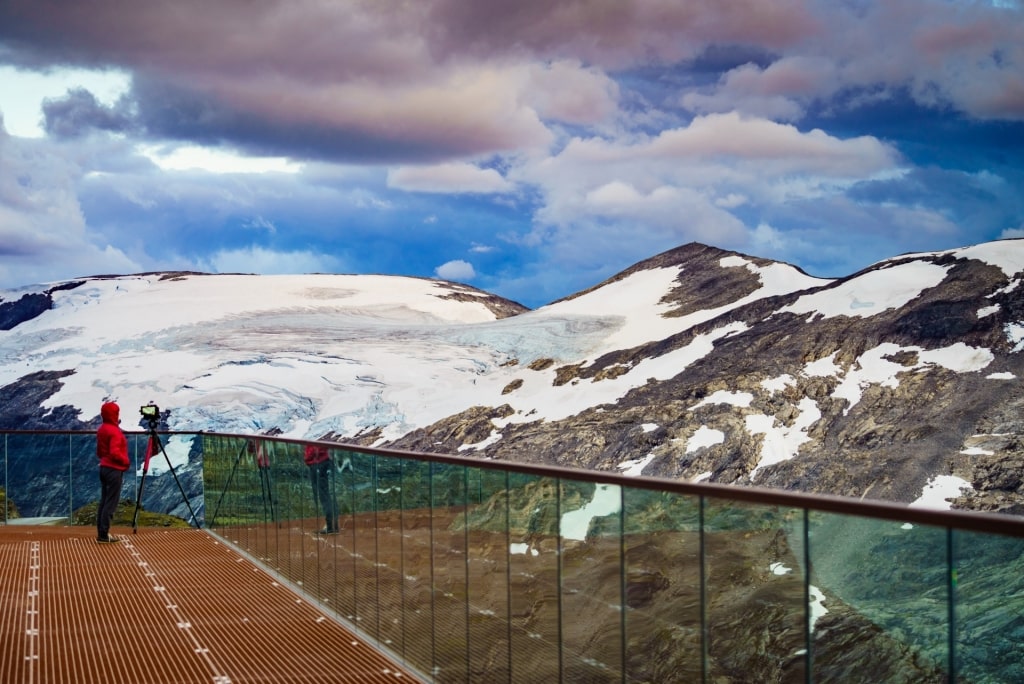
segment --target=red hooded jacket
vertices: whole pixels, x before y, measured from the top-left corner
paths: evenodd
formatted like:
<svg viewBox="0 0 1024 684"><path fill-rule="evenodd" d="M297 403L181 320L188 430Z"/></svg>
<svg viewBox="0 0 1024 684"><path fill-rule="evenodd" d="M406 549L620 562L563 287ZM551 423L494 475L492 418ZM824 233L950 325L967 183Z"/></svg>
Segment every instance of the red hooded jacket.
<svg viewBox="0 0 1024 684"><path fill-rule="evenodd" d="M100 466L124 471L129 468L130 462L127 451L127 441L119 425L119 406L112 402L102 404L101 411L102 423L97 432L96 448Z"/></svg>
<svg viewBox="0 0 1024 684"><path fill-rule="evenodd" d="M329 452L327 447L319 445L306 445L304 453L304 462L308 465L316 465L329 459Z"/></svg>

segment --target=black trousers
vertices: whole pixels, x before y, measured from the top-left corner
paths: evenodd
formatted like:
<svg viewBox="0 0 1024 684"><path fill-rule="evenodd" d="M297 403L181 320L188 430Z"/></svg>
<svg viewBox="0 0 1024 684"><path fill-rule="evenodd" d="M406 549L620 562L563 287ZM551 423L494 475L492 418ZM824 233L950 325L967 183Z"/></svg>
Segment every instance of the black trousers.
<svg viewBox="0 0 1024 684"><path fill-rule="evenodd" d="M97 516L97 526L98 538L104 538L108 536L111 522L119 502L124 472L110 467L102 466L99 469L99 477L101 485L101 496Z"/></svg>
<svg viewBox="0 0 1024 684"><path fill-rule="evenodd" d="M334 498L333 485L333 463L329 459L309 467L312 488L317 504L325 518L325 528L329 531L338 531L338 516Z"/></svg>

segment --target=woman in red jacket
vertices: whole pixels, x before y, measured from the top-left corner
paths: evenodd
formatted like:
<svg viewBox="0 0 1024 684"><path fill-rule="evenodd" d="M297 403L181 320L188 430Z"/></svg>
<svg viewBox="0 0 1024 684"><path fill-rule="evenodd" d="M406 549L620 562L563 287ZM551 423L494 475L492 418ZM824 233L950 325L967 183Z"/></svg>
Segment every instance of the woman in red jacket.
<svg viewBox="0 0 1024 684"><path fill-rule="evenodd" d="M101 497L97 515L97 541L101 543L112 543L120 541L109 534L110 525L120 499L123 475L130 465L127 450L127 441L119 425L119 405L113 402L107 402L102 405L101 410L102 423L98 429L96 447L99 464L99 477L101 485Z"/></svg>
<svg viewBox="0 0 1024 684"><path fill-rule="evenodd" d="M339 533L339 525L337 508L334 501L333 464L327 447L320 445L306 445L304 455L304 461L309 468L311 483L315 499L325 518L325 527L317 532L322 535L331 535Z"/></svg>

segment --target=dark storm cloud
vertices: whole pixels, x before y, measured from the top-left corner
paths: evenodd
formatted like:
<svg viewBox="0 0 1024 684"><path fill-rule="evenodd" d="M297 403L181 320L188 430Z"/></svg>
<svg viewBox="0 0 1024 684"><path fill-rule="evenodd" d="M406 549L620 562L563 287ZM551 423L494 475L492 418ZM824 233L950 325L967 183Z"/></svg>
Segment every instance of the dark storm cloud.
<svg viewBox="0 0 1024 684"><path fill-rule="evenodd" d="M842 88L868 88L879 82L908 87L922 103L948 102L963 110L994 118L1024 118L1024 85L1013 64L1021 57L1022 32L983 7L958 8L919 0L895 0L857 12L812 0L648 0L639 3L616 0L526 0L514 3L438 0L396 4L365 0L331 4L309 0L176 0L172 2L9 0L0 6L0 47L9 63L40 68L67 65L122 69L132 73L140 122L151 134L204 143L226 143L252 152L353 162L427 162L544 148L552 142L551 122L561 117L613 117L619 95L612 86L602 96L569 107L565 101L589 78L591 93L604 74L630 69L678 65L705 79L705 93L692 93L685 106L699 113L732 111L797 118L809 102L829 98ZM61 135L74 135L104 112L71 97L49 123ZM709 80L716 68L724 76L719 84ZM875 47L879 38L887 44L883 55ZM980 68L988 80L972 76ZM563 101L551 106L552 93Z"/></svg>
<svg viewBox="0 0 1024 684"><path fill-rule="evenodd" d="M67 3L51 0L13 0L0 7L0 44L10 64L39 68L68 65L123 69L132 72L140 125L151 134L204 143L223 142L257 153L358 162L433 161L498 153L550 144L551 134L539 117L613 110L597 101L552 108L550 93L587 93L585 66L623 67L650 62L667 63L701 54L714 40L780 46L790 44L815 26L798 0L773 3L770 10L757 0L733 0L728 12L717 11L718 2L682 3L658 0L636 5L610 1L494 3L435 0L393 6L376 2L321 3L308 1L226 0L214 3L181 0L171 3L126 3L108 0ZM52 107L48 125L59 135L77 135L89 125L112 130L125 122L78 96ZM574 60L574 67L555 70L551 64L560 59ZM538 77L544 81L541 95L533 95Z"/></svg>
<svg viewBox="0 0 1024 684"><path fill-rule="evenodd" d="M107 107L101 104L91 92L82 88L77 88L69 91L65 97L45 100L42 106L44 117L44 128L47 133L58 138L75 138L95 130L114 132L126 132L133 127L127 99L112 107Z"/></svg>
<svg viewBox="0 0 1024 684"><path fill-rule="evenodd" d="M149 137L183 140L210 145L228 143L256 156L284 156L315 160L340 160L353 163L385 163L434 161L464 154L471 155L480 152L481 141L468 136L456 135L425 136L413 133L376 131L371 128L333 126L325 122L311 121L302 126L296 121L284 125L280 119L261 115L225 99L198 92L160 78L144 76L135 78L132 95L137 101L136 123Z"/></svg>

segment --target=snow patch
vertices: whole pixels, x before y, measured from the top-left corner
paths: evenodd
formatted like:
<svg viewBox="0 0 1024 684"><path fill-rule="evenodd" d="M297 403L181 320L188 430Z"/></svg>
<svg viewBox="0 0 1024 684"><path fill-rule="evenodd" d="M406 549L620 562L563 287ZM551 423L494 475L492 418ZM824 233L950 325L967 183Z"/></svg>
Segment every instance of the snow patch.
<svg viewBox="0 0 1024 684"><path fill-rule="evenodd" d="M824 605L826 598L822 591L817 587L811 585L808 587L810 596L810 628L812 632L815 629L817 621L829 612Z"/></svg>
<svg viewBox="0 0 1024 684"><path fill-rule="evenodd" d="M840 375L844 370L835 363L835 358L838 352L834 352L828 356L805 364L803 370L803 374L809 377L827 377Z"/></svg>
<svg viewBox="0 0 1024 684"><path fill-rule="evenodd" d="M718 444L724 443L725 437L724 432L701 425L687 442L686 453L691 453L701 448L708 447Z"/></svg>
<svg viewBox="0 0 1024 684"><path fill-rule="evenodd" d="M750 474L750 480L754 480L763 468L791 459L797 455L800 445L810 440L807 430L822 417L816 402L806 396L798 405L800 412L792 426L776 426L774 416L752 415L746 417L746 427L751 434L764 434L760 459L757 465Z"/></svg>
<svg viewBox="0 0 1024 684"><path fill-rule="evenodd" d="M627 460L620 463L615 466L621 471L624 476L636 477L641 476L644 468L655 459L655 455L652 453L640 459Z"/></svg>
<svg viewBox="0 0 1024 684"><path fill-rule="evenodd" d="M510 555L530 555L535 556L539 555L539 550L532 548L528 543L511 543L509 549Z"/></svg>
<svg viewBox="0 0 1024 684"><path fill-rule="evenodd" d="M779 310L779 313L810 314L827 318L838 316L870 317L888 310L901 307L921 295L923 291L940 284L945 277L950 267L937 265L929 262L915 261L873 270L833 287L799 297L794 303Z"/></svg>
<svg viewBox="0 0 1024 684"><path fill-rule="evenodd" d="M1013 352L1018 352L1024 350L1024 324L1020 323L1009 323L1004 326L1004 331L1009 342L1013 347Z"/></svg>
<svg viewBox="0 0 1024 684"><path fill-rule="evenodd" d="M769 393L774 394L785 389L786 387L795 385L797 380L788 374L784 374L776 378L764 379L760 384L763 389Z"/></svg>
<svg viewBox="0 0 1024 684"><path fill-rule="evenodd" d="M746 392L736 392L720 390L715 392L689 408L692 411L705 405L722 404L726 404L738 407L749 407L753 399L753 395Z"/></svg>
<svg viewBox="0 0 1024 684"><path fill-rule="evenodd" d="M947 510L951 509L952 505L949 499L961 496L964 490L973 491L972 485L964 479L951 475L942 475L931 478L922 491L922 495L908 506L915 507Z"/></svg>
<svg viewBox="0 0 1024 684"><path fill-rule="evenodd" d="M602 517L621 512L621 488L615 485L607 484L597 484L592 499L583 508L563 514L560 523L560 534L563 538L581 541L585 540L591 521L596 517Z"/></svg>
<svg viewBox="0 0 1024 684"><path fill-rule="evenodd" d="M885 343L863 353L851 367L831 395L837 398L846 399L848 403L844 410L845 415L860 401L862 389L873 384L891 388L899 387L898 373L923 369L934 364L959 373L982 371L995 358L991 351L958 343L936 350L924 350L919 347L904 347L891 343ZM919 359L915 365L907 366L893 362L887 359L900 351L917 353Z"/></svg>

